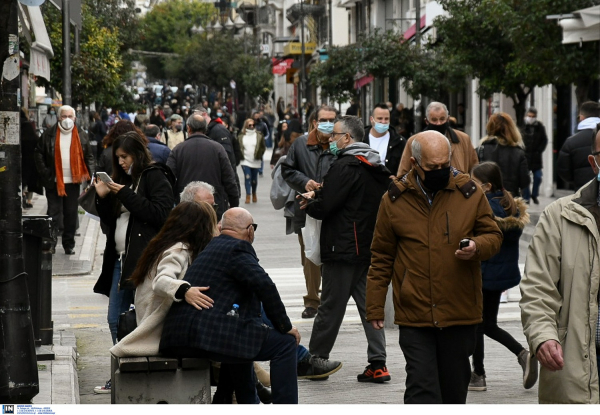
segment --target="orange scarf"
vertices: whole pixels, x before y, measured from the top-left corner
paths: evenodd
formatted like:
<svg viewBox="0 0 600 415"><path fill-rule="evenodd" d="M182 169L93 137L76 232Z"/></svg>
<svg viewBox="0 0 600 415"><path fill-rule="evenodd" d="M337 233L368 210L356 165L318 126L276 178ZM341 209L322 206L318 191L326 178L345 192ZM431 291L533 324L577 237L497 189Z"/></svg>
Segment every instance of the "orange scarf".
<svg viewBox="0 0 600 415"><path fill-rule="evenodd" d="M85 180L90 180L89 172L85 163L81 144L76 126L73 126L71 137L70 156L70 163L73 183L81 183ZM57 191L59 196L66 196L65 186L62 169L62 163L60 147L60 137L61 131L58 125L55 142L55 161L56 179Z"/></svg>

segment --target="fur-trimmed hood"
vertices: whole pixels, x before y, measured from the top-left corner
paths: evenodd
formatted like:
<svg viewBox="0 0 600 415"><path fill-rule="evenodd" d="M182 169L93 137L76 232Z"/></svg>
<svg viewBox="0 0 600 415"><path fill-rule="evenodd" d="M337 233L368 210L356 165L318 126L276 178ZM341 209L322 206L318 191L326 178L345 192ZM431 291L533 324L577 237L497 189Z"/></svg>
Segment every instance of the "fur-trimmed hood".
<svg viewBox="0 0 600 415"><path fill-rule="evenodd" d="M501 217L495 216L494 219L502 232L514 229L518 229L523 230L526 225L530 222L530 216L527 210L527 206L525 202L522 198L515 198L515 202L517 206L518 212L518 216L513 216Z"/></svg>

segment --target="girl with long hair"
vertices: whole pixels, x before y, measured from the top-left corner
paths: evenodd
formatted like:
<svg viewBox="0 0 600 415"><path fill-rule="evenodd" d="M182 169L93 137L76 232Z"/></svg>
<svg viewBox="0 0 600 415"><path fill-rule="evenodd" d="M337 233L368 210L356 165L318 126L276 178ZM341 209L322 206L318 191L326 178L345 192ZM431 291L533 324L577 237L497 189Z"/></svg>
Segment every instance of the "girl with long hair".
<svg viewBox="0 0 600 415"><path fill-rule="evenodd" d="M94 292L109 296L108 314L107 318L114 345L117 341L117 327L119 315L128 310L133 300L135 287L129 280L143 251L151 240L161 229L174 204L172 172L163 166L152 162L152 157L146 145L146 139L136 131L129 131L117 137L112 146L112 160L113 170L111 182L105 183L95 178L96 204L101 221L108 230L101 273L94 287ZM95 393L110 393L110 381L103 387L96 387Z"/></svg>
<svg viewBox="0 0 600 415"><path fill-rule="evenodd" d="M484 334L508 348L516 357L523 370L523 386L527 389L533 387L537 380L537 360L519 343L507 332L498 327L497 322L500 300L502 292L519 284L521 277L518 261L519 257L519 241L525 226L530 221L526 203L520 198L514 199L510 193L504 188L501 170L497 164L492 162L483 162L473 168L471 175L473 180L480 185L485 193L494 215L494 219L503 233L503 242L499 253L488 260L481 263L483 302L483 322L478 326L476 347L473 356L473 368L469 390L474 391L483 391L487 389L486 385L484 363Z"/></svg>
<svg viewBox="0 0 600 415"><path fill-rule="evenodd" d="M171 212L160 232L152 239L142 254L130 279L136 290L135 297L137 328L111 348L111 353L117 357L130 356L153 356L158 354L164 319L173 302L185 301L198 309L211 308L213 301L202 293L209 287L191 287L189 283L182 280L189 266L217 233L217 218L213 207L205 202L180 202Z"/></svg>

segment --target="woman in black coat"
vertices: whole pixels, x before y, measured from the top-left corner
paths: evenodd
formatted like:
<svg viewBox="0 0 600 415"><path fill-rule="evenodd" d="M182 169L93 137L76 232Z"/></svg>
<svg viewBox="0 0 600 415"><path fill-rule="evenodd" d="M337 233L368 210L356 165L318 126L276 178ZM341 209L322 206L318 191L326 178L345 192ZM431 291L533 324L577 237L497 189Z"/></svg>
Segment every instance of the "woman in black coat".
<svg viewBox="0 0 600 415"><path fill-rule="evenodd" d="M22 108L20 112L21 134L22 175L23 203L23 208L28 209L33 207L31 202L34 193L43 194L43 188L38 179L38 173L35 165L34 154L38 138L38 136L33 125L28 119L26 114Z"/></svg>
<svg viewBox="0 0 600 415"><path fill-rule="evenodd" d="M134 297L134 287L129 278L136 266L138 259L150 240L159 232L174 204L174 200L171 182L173 176L168 168L152 162L152 157L146 146L145 137L136 131L131 131L118 136L113 143L113 167L112 182L104 183L96 178L96 205L101 220L108 228L107 238L102 267L102 271L93 291L109 296L108 321L114 343L116 343L118 316L129 309Z"/></svg>
<svg viewBox="0 0 600 415"><path fill-rule="evenodd" d="M510 192L514 198L521 195L521 189L528 188L530 182L529 171L523 141L519 131L512 119L508 114L500 112L492 115L486 127L488 135L482 139L478 152L479 162L492 161L496 163L500 168L504 183L504 188Z"/></svg>

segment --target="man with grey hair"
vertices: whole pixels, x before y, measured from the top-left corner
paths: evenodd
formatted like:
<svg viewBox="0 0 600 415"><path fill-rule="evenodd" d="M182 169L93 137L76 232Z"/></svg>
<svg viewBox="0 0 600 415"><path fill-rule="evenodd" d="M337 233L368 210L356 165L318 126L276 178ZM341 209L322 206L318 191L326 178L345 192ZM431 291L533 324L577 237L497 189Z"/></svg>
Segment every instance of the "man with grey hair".
<svg viewBox="0 0 600 415"><path fill-rule="evenodd" d="M406 386L403 403L465 403L471 375L469 356L473 353L476 341L476 327L482 320L482 282L480 262L488 259L499 251L502 240L502 233L495 222L490 206L484 193L469 177L451 166L450 143L444 135L435 131L425 131L412 137L410 161L413 167L408 174L394 180L381 202L371 248L372 258L367 280L367 319L375 329L383 329L385 304L389 284L393 279L395 322L400 327L400 346L406 360Z"/></svg>
<svg viewBox="0 0 600 415"><path fill-rule="evenodd" d="M181 193L188 183L195 181L203 181L215 187L215 201L218 206L217 213L218 219L230 207L237 207L239 203L239 192L234 173L224 148L210 139L205 135L207 126L205 118L198 112L194 112L187 120L188 139L172 150L167 163L177 178L177 192Z"/></svg>
<svg viewBox="0 0 600 415"><path fill-rule="evenodd" d="M470 173L473 167L478 164L478 158L475 150L468 135L460 131L451 128L449 124L449 114L446 105L440 102L433 101L427 106L426 113L426 120L427 126L424 131L436 131L444 135L450 142L452 151L451 160L451 166L463 173ZM412 157L412 144L414 140L414 135L408 141L396 176L401 177L408 172L412 167L411 159Z"/></svg>
<svg viewBox="0 0 600 415"><path fill-rule="evenodd" d="M37 145L34 156L37 170L45 188L48 206L47 215L51 217L53 225L61 237L64 250L66 255L73 255L74 251L78 214L78 201L81 183L89 181L95 170L95 160L87 134L76 126L76 112L71 106L65 105L58 109L58 123L45 130ZM52 253L55 253L56 241L53 241Z"/></svg>
<svg viewBox="0 0 600 415"><path fill-rule="evenodd" d="M205 202L211 204L217 211L218 205L215 204L214 194L216 189L211 185L205 182L199 181L194 181L187 184L183 190L180 195L180 202Z"/></svg>
<svg viewBox="0 0 600 415"><path fill-rule="evenodd" d="M366 278L371 258L370 248L380 201L390 182L390 172L381 161L378 153L363 141L364 127L361 120L354 116L342 116L335 124L329 138L331 153L336 157L324 179L322 187L299 196L302 200L301 204L309 216L322 220L320 247L323 274L321 300L314 323L309 347L314 367L341 368L341 363L328 360L343 320L348 301L351 297L355 300L368 343L367 355L369 364L363 372L356 377L359 382L382 383L391 379L386 364L385 333L374 328L366 321L365 306Z"/></svg>
<svg viewBox="0 0 600 415"><path fill-rule="evenodd" d="M170 127L164 130L163 135L163 140L171 150L177 145L185 141L186 137L186 133L183 129L183 118L177 114L173 114L169 119L170 123Z"/></svg>

